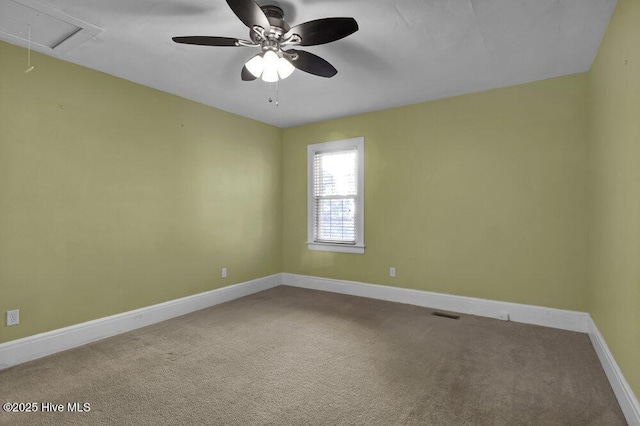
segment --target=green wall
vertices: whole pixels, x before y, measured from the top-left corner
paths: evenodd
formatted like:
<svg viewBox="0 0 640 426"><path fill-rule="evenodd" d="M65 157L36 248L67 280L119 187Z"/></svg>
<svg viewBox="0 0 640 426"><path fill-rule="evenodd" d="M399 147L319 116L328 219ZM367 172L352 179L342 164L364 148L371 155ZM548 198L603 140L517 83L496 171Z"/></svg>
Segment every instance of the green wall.
<svg viewBox="0 0 640 426"><path fill-rule="evenodd" d="M22 321L18 327L0 327L0 343L22 337L283 271L590 312L636 394L640 387L640 189L640 1L620 0L591 72L281 130L36 53L34 72L23 74L26 50L0 42L0 312L19 307ZM358 136L366 137L366 253L362 255L309 251L306 247L306 145ZM229 268L229 279L220 279L221 267ZM388 277L389 266L397 267L397 278Z"/></svg>
<svg viewBox="0 0 640 426"><path fill-rule="evenodd" d="M276 273L281 272L281 187L282 130L42 55L33 55L34 71L24 75L26 50L0 42L0 312L20 308L20 326L0 326L0 342L6 341ZM229 268L229 278L220 279L221 267Z"/></svg>
<svg viewBox="0 0 640 426"><path fill-rule="evenodd" d="M576 75L344 118L284 130L283 219L283 264L285 272L349 280L582 311L586 310L588 203L587 168L587 74ZM309 251L306 247L306 146L313 143L356 137L365 136L365 231L366 251L364 255ZM389 278L389 266L397 267L397 278Z"/></svg>
<svg viewBox="0 0 640 426"><path fill-rule="evenodd" d="M636 394L640 394L640 145L640 0L620 0L615 11L590 73L590 123L591 147L590 154L592 199L591 244L591 272L589 310L627 380Z"/></svg>

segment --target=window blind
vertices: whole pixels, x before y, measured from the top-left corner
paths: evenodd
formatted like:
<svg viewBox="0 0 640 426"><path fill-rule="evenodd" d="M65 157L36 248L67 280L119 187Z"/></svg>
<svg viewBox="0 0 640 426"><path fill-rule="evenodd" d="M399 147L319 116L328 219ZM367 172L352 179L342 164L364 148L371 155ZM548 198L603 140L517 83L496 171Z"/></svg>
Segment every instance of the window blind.
<svg viewBox="0 0 640 426"><path fill-rule="evenodd" d="M357 239L356 218L357 213L356 206L358 184L357 179L357 152L355 148L350 150L327 152L316 152L313 159L314 183L313 191L314 199L314 241L349 244L355 244Z"/></svg>

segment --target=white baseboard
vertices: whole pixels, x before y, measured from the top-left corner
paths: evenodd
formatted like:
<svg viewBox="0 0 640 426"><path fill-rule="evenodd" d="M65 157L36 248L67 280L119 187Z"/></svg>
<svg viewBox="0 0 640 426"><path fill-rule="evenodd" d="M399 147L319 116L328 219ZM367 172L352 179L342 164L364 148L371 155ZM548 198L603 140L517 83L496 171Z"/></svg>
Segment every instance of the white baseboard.
<svg viewBox="0 0 640 426"><path fill-rule="evenodd" d="M640 404L624 377L593 320L587 313L438 293L395 287L285 273L280 273L265 277L107 317L0 344L0 370L22 363L179 316L275 287L281 284L427 307L443 310L494 318L498 318L499 312L508 312L511 321L551 327L561 329L588 333L593 345L628 423L633 426L640 426Z"/></svg>
<svg viewBox="0 0 640 426"><path fill-rule="evenodd" d="M511 321L544 326L573 331L588 332L588 313L483 299L430 292L350 281L323 278L287 273L283 273L283 284L299 287L339 293L433 308L443 310L494 318L498 318L499 312L508 312Z"/></svg>
<svg viewBox="0 0 640 426"><path fill-rule="evenodd" d="M275 287L282 283L282 277L280 273L237 284L134 310L27 337L0 344L0 370L25 362L129 331L212 306Z"/></svg>
<svg viewBox="0 0 640 426"><path fill-rule="evenodd" d="M623 375L598 328L590 316L588 322L589 328L588 333L592 343L623 412L630 426L640 426L640 405L637 399Z"/></svg>
<svg viewBox="0 0 640 426"><path fill-rule="evenodd" d="M591 317L588 313L556 309L544 307L497 301L416 290L357 282L283 273L283 284L298 287L332 292L427 307L442 310L488 317L497 318L499 312L508 312L511 321L544 326L573 331L588 333L592 343L629 425L640 426L640 407L637 399L629 386Z"/></svg>

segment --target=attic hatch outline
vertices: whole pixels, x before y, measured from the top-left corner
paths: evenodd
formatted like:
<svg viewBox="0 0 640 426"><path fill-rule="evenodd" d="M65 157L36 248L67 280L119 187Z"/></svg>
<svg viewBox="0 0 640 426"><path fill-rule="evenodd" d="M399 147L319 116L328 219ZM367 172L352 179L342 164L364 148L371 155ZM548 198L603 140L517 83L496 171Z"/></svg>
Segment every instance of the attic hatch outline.
<svg viewBox="0 0 640 426"><path fill-rule="evenodd" d="M32 37L31 44L32 49L49 55L60 56L68 53L102 32L101 28L67 14L51 5L35 0L0 0L0 11L3 7L21 12L20 16L5 15L4 19L0 19L0 39L24 47L28 46L28 38L27 34L29 26L31 26ZM39 27L37 22L27 22L34 12L40 21L46 21L58 29L58 33L46 33L47 28ZM34 32L41 32L45 31L45 35L40 39L49 39L49 43L34 41Z"/></svg>

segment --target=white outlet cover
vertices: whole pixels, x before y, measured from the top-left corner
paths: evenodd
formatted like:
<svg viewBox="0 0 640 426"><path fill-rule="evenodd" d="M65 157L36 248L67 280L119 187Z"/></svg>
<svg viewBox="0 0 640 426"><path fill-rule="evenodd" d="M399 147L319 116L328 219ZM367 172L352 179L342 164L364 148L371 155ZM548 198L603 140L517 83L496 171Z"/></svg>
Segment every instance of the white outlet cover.
<svg viewBox="0 0 640 426"><path fill-rule="evenodd" d="M396 268L394 267L390 267L389 273L391 277L395 277L396 275Z"/></svg>
<svg viewBox="0 0 640 426"><path fill-rule="evenodd" d="M221 276L222 278L226 278L227 276L227 268L222 268Z"/></svg>
<svg viewBox="0 0 640 426"><path fill-rule="evenodd" d="M10 326L19 324L19 310L11 310L6 312L6 322L7 326Z"/></svg>

